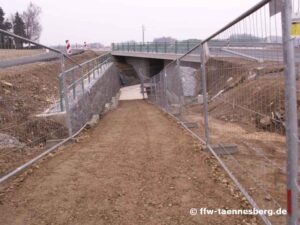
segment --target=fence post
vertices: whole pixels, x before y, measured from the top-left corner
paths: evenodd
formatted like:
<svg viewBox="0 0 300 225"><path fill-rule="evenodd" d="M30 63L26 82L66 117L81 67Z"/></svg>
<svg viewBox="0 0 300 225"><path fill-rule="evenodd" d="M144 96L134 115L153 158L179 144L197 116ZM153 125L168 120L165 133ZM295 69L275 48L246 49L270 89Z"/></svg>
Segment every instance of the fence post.
<svg viewBox="0 0 300 225"><path fill-rule="evenodd" d="M90 72L90 62L87 63L87 68L88 80L89 84L91 82L90 75L91 75Z"/></svg>
<svg viewBox="0 0 300 225"><path fill-rule="evenodd" d="M204 119L205 133L205 137L206 145L208 145L210 140L209 139L209 135L208 110L208 101L207 90L206 71L206 62L204 48L203 43L201 46L201 67L201 82L202 86L203 102L204 108L203 106L204 112Z"/></svg>
<svg viewBox="0 0 300 225"><path fill-rule="evenodd" d="M99 58L96 58L95 61L96 68L95 66L96 74L96 76L100 77L98 76L100 75L99 72Z"/></svg>
<svg viewBox="0 0 300 225"><path fill-rule="evenodd" d="M140 75L139 76L141 84L141 92L143 97L143 101L145 99L144 86L144 76L141 68L139 68L139 73Z"/></svg>
<svg viewBox="0 0 300 225"><path fill-rule="evenodd" d="M292 0L285 0L282 12L282 25L283 47L284 62L285 88L285 96L286 122L286 135L288 152L287 163L287 198L288 224L291 225L298 224L298 127L297 104L296 82L295 63L295 56L294 49L293 40L291 36L291 26L292 22L291 18L292 14Z"/></svg>
<svg viewBox="0 0 300 225"><path fill-rule="evenodd" d="M167 90L167 72L168 71L164 70L163 77L164 77L163 82L164 86L163 84L164 98L165 109L168 113L168 105Z"/></svg>
<svg viewBox="0 0 300 225"><path fill-rule="evenodd" d="M63 75L65 75L61 73L59 76L59 90L60 100L60 104L61 112L65 111L64 110L64 106L63 101L64 98L63 97L63 78L64 80Z"/></svg>
<svg viewBox="0 0 300 225"><path fill-rule="evenodd" d="M72 72L72 83L73 95L73 99L77 98L76 97L76 85L75 80L76 82L75 73L75 69L73 69Z"/></svg>
<svg viewBox="0 0 300 225"><path fill-rule="evenodd" d="M65 77L65 61L63 53L61 56L61 68L63 80L63 91L65 104L66 112L66 117L68 130L69 136L70 138L72 135L71 119L70 116L69 102L68 95L68 90Z"/></svg>
<svg viewBox="0 0 300 225"><path fill-rule="evenodd" d="M150 78L150 82L149 82L151 86L150 87L150 93L151 93L149 97L148 95L148 99L153 103L153 97L154 93L153 80L155 78L151 77L153 78ZM151 95L151 99L149 98Z"/></svg>
<svg viewBox="0 0 300 225"><path fill-rule="evenodd" d="M157 104L157 85L156 87L157 74L154 78L154 84L155 98L155 104Z"/></svg>
<svg viewBox="0 0 300 225"><path fill-rule="evenodd" d="M82 89L82 95L84 95L84 65L82 65L81 72L81 77L82 83L81 81Z"/></svg>
<svg viewBox="0 0 300 225"><path fill-rule="evenodd" d="M92 68L93 74L93 79L95 79L95 68L96 70L95 60L93 60L92 62L93 70Z"/></svg>

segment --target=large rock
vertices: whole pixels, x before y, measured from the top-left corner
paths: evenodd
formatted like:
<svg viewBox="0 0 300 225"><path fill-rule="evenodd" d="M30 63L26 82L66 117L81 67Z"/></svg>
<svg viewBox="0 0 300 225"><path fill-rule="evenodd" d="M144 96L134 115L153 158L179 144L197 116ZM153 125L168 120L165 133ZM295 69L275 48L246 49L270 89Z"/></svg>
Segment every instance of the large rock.
<svg viewBox="0 0 300 225"><path fill-rule="evenodd" d="M262 120L261 118L259 122L261 127L265 128L269 127L272 123L272 119L268 116L263 117Z"/></svg>
<svg viewBox="0 0 300 225"><path fill-rule="evenodd" d="M100 118L98 114L94 115L93 115L90 121L86 124L86 128L89 129L95 127L98 123Z"/></svg>
<svg viewBox="0 0 300 225"><path fill-rule="evenodd" d="M13 87L12 83L10 83L6 81L2 80L3 81L0 81L3 87L7 86L8 87Z"/></svg>
<svg viewBox="0 0 300 225"><path fill-rule="evenodd" d="M26 145L22 143L14 137L11 136L7 134L0 133L0 149L11 148L21 148L25 146Z"/></svg>

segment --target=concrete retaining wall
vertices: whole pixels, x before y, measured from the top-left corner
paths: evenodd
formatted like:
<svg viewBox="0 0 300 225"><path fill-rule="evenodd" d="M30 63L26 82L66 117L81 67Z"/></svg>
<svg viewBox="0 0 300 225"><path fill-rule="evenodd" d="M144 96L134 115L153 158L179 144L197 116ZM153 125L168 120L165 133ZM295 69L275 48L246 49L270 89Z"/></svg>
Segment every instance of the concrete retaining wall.
<svg viewBox="0 0 300 225"><path fill-rule="evenodd" d="M113 63L90 89L88 92L85 92L81 99L70 109L70 115L72 131L74 133L78 131L87 122L91 119L94 114L100 114L104 111L106 103L110 103L112 101L112 97L116 96L120 89L120 85L119 70Z"/></svg>

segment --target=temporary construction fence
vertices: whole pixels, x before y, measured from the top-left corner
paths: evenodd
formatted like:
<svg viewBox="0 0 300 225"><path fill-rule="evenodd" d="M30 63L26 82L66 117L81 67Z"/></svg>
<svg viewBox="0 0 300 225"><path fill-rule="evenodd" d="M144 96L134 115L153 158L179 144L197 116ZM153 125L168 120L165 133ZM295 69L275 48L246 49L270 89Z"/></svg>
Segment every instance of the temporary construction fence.
<svg viewBox="0 0 300 225"><path fill-rule="evenodd" d="M300 2L288 0L282 1L264 0L195 47L180 48L176 45L159 44L113 46L113 51L136 51L158 53L180 53L189 50L187 53L168 65L157 75L146 80L149 99L170 114L178 118L185 127L206 144L206 150L215 156L253 208L271 210L288 209L288 224L298 224L298 141L297 92L298 82L295 75L295 62L300 60L295 55L299 49L294 46L298 41L291 38L291 33L296 34L298 25L297 14ZM22 40L22 47L30 51L35 44L38 49L54 55L62 61L55 66L59 67L61 85L59 109L66 111L67 127L54 120L35 116L35 111L25 114L21 113L30 98L35 104L44 87L36 87L39 92L30 92L26 101L17 93L22 88L18 83L18 75L1 79L1 93L6 97L0 99L0 104L5 105L6 112L1 112L0 138L8 142L1 153L5 162L14 157L11 164L3 163L8 166L1 169L1 175L13 169L34 156L39 155L10 173L0 178L0 183L7 179L35 161L42 155L65 141L61 139L76 135L92 115L101 113L119 89L119 80L115 72L117 68L109 61L110 56L93 60L86 65L79 65L61 52L0 30L1 35L5 35L12 40ZM286 215L259 214L265 224L285 224ZM1 60L1 68L6 68L8 63L23 64L26 59L22 56L17 58L13 55L8 61ZM190 59L192 55L199 55L199 60L201 51L201 66ZM77 66L69 70L65 58ZM41 51L33 55L38 62ZM94 100L101 104L93 105ZM51 141L56 144L51 147ZM291 15L295 15L293 21Z"/></svg>
<svg viewBox="0 0 300 225"><path fill-rule="evenodd" d="M208 38L185 54L169 64L156 76L149 78L147 91L150 101L158 105L165 111L176 118L206 145L205 150L214 155L253 208L274 211L259 215L265 224L298 224L298 133L297 102L300 98L297 89L299 83L295 76L295 62L300 60L296 57L299 50L295 45L296 41L291 38L292 14L292 5L295 12L300 7L299 2L293 1L276 1L264 0L259 3L232 22ZM197 64L190 61L189 56L201 51L201 67Z"/></svg>
<svg viewBox="0 0 300 225"><path fill-rule="evenodd" d="M105 109L105 104L110 103L112 98L117 92L119 88L119 80L117 70L110 55L106 54L81 64L78 60L86 60L84 54L72 57L59 50L34 42L6 31L0 30L1 39L10 40L10 48L0 49L0 166L0 183L5 181L72 138L80 132L87 122L94 114L98 114ZM84 52L80 49L73 49L72 52L76 54ZM18 46L12 44L18 42Z"/></svg>

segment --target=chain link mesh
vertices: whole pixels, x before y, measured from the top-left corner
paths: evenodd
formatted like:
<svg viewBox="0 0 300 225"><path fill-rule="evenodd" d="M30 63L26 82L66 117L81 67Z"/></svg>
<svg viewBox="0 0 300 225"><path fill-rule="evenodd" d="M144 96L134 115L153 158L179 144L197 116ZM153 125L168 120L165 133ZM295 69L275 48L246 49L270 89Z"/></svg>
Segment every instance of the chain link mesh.
<svg viewBox="0 0 300 225"><path fill-rule="evenodd" d="M95 114L101 114L106 110L112 108L112 99L118 92L120 88L119 74L110 54L106 54L87 61L79 66L76 56L71 57L58 50L28 40L5 31L0 30L0 155L0 183L17 173L23 166L42 155L54 146L63 142L72 135L79 131ZM90 59L94 54L87 52L82 56L78 55L79 61ZM72 49L74 54L82 54L83 50ZM66 102L68 106L66 111Z"/></svg>
<svg viewBox="0 0 300 225"><path fill-rule="evenodd" d="M0 34L0 176L4 175L18 167L24 163L45 151L64 138L68 137L67 128L57 121L42 115L45 108L49 107L55 99L57 95L57 80L52 76L57 76L61 68L60 61L61 53L41 45L30 42L23 38L14 36L1 31ZM48 60L48 64L43 62Z"/></svg>
<svg viewBox="0 0 300 225"><path fill-rule="evenodd" d="M252 198L259 208L276 210L279 208L286 209L287 203L286 199L287 167L286 157L287 151L285 134L286 130L285 89L281 19L281 14L270 16L269 11L269 3L265 5L225 30L215 37L177 60L170 63L158 74L150 79L149 100L177 118L186 125L204 141L207 137L205 136L204 109L203 101L205 94L208 99L208 116L209 143L223 162L245 190ZM207 93L203 92L201 81L201 67L192 60L196 56L200 58L199 51L206 56L205 70L207 79L206 85ZM278 216L267 216L267 220L273 224L286 224L286 215ZM295 44L296 57L298 49ZM298 92L298 102L300 97Z"/></svg>

